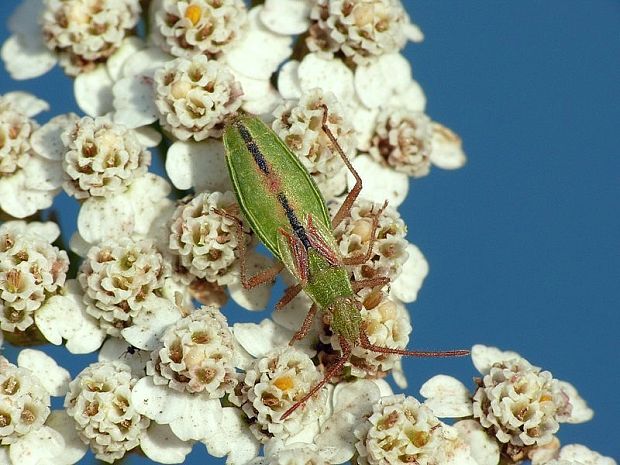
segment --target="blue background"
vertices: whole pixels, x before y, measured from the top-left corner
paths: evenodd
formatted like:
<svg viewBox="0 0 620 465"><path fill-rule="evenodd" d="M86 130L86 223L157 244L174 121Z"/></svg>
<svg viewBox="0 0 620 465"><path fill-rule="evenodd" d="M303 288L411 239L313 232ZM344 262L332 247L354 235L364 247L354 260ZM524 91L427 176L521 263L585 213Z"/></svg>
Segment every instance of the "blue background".
<svg viewBox="0 0 620 465"><path fill-rule="evenodd" d="M401 210L410 228L409 238L423 250L432 268L416 303L410 306L415 327L411 347L449 349L484 343L520 352L534 364L549 370L558 378L572 382L596 412L593 421L580 425L562 425L559 436L563 443L581 443L608 456L619 457L618 420L620 412L619 338L620 284L620 151L620 3L614 0L564 1L422 1L405 3L411 16L427 35L423 44L409 44L405 51L428 98L428 115L461 134L469 161L464 169L451 172L434 169L428 177L412 182L410 194ZM3 68L0 72L0 93L26 89L51 103L52 115L76 109L69 80L57 69L40 79L22 82L11 81ZM436 373L454 374L469 385L476 373L469 360L414 360L404 360L411 386L407 393L415 395L421 383ZM77 204L63 196L59 204L65 227L72 227ZM205 463L205 449L198 444L186 463ZM17 4L15 0L0 1L0 17L5 18ZM75 375L79 368L73 357L63 360ZM7 38L6 24L1 24L0 40ZM127 463L147 463L132 456ZM54 354L64 354L63 349L53 349Z"/></svg>

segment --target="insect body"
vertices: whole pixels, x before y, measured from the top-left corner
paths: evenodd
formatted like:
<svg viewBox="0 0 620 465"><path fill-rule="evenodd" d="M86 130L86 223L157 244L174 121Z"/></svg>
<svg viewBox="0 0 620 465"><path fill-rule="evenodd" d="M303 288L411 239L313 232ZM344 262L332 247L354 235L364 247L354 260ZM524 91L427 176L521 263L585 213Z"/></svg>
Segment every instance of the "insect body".
<svg viewBox="0 0 620 465"><path fill-rule="evenodd" d="M356 177L356 183L332 221L329 216L325 202L313 179L294 153L257 117L239 116L227 125L224 135L227 165L240 208L253 230L269 250L282 261L281 265L249 278L245 277L243 262L241 272L243 285L249 288L274 278L285 267L298 279L299 284L288 289L276 307L280 307L291 301L302 289L312 299L313 304L302 326L291 342L304 338L317 311L321 310L329 315L331 329L339 338L342 354L337 363L330 368L320 383L282 415L283 420L313 395L330 379L342 370L354 346L361 346L372 351L413 356L453 356L466 355L469 351L427 352L409 351L372 345L366 335L360 312L362 306L356 294L361 288L387 285L388 278L376 278L351 282L346 265L361 264L370 258L378 224L378 217L385 206L373 217L371 241L366 254L344 258L340 256L332 230L345 218L361 189L361 179L353 168L326 125L327 111L324 107L323 128L346 165ZM226 212L218 213L237 220L234 216ZM242 234L239 220L238 234Z"/></svg>

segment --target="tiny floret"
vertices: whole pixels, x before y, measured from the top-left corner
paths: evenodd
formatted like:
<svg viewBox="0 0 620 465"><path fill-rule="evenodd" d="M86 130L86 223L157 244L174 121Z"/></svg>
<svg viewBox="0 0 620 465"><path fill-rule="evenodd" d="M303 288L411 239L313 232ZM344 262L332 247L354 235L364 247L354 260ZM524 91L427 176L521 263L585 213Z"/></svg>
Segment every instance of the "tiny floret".
<svg viewBox="0 0 620 465"><path fill-rule="evenodd" d="M78 274L78 280L84 292L83 300L86 306L87 313L97 319L99 326L112 336L119 336L121 330L131 325L133 320L145 307L149 297L153 295L160 295L163 291L164 281L171 273L170 265L166 262L150 240L144 239L135 240L128 238L122 238L118 240L108 240L90 249Z"/></svg>
<svg viewBox="0 0 620 465"><path fill-rule="evenodd" d="M50 413L50 395L38 379L30 370L18 367L8 362L4 357L0 357L0 444L4 445L11 444L30 432L38 429L44 424Z"/></svg>
<svg viewBox="0 0 620 465"><path fill-rule="evenodd" d="M124 37L128 35L138 22L141 10L139 0L45 0L45 7L41 19L44 42L51 51L57 54L61 65L69 75L75 76L83 72L91 70L99 63L103 62L119 48Z"/></svg>
<svg viewBox="0 0 620 465"><path fill-rule="evenodd" d="M192 139L198 141L211 137L218 137L222 135L225 118L238 110L242 103L242 88L226 65L214 60L209 60L205 55L196 55L190 59L180 58L167 63L163 68L158 69L154 76L155 103L159 112L159 123L175 137L180 140Z"/></svg>
<svg viewBox="0 0 620 465"><path fill-rule="evenodd" d="M421 177L427 175L430 169L433 131L430 118L422 112L412 112L405 109L395 108L388 108L380 113L377 119L374 134L371 139L369 152L375 160L398 171L402 172L414 177Z"/></svg>
<svg viewBox="0 0 620 465"><path fill-rule="evenodd" d="M13 332L27 330L34 322L34 313L51 297L59 293L64 285L69 265L67 253L50 244L54 239L46 240L38 235L33 234L23 227L25 223L18 221L11 221L0 226L0 328L5 331Z"/></svg>
<svg viewBox="0 0 620 465"><path fill-rule="evenodd" d="M155 42L165 51L177 57L189 58L195 55L205 55L209 58L217 58L225 51L231 47L242 34L247 21L247 13L245 3L241 0L195 0L180 2L176 0L164 0L155 13L155 24L156 28L153 35Z"/></svg>
<svg viewBox="0 0 620 465"><path fill-rule="evenodd" d="M307 41L308 48L312 51L317 51L329 53L343 53L344 57L357 65L365 65L381 55L396 52L405 46L408 36L408 29L411 25L407 14L399 0L318 0L311 11L311 24Z"/></svg>
<svg viewBox="0 0 620 465"><path fill-rule="evenodd" d="M256 438L263 442L275 437L283 440L299 432L306 426L314 421L323 411L327 399L326 392L322 391L294 411L285 420L281 420L281 416L310 390L322 377L308 355L292 347L273 350L255 361L242 378L234 393L228 400L241 407L249 419L250 427Z"/></svg>
<svg viewBox="0 0 620 465"><path fill-rule="evenodd" d="M104 197L123 192L131 183L134 179L146 173L151 160L151 154L140 143L134 131L112 122L105 118L96 118L84 117L66 130L62 136L62 140L67 150L64 157L64 171L67 179L64 184L64 189L71 195L79 199L89 198L89 196Z"/></svg>
<svg viewBox="0 0 620 465"><path fill-rule="evenodd" d="M205 393L212 398L221 398L238 384L235 375L235 353L233 345L233 337L228 327L226 319L217 307L204 307L178 321L167 329L161 339L162 347L152 352L151 358L146 367L147 374L153 376L153 380L156 385L166 385L180 392Z"/></svg>
<svg viewBox="0 0 620 465"><path fill-rule="evenodd" d="M140 437L149 425L151 421L137 412L131 402L131 392L138 379L132 376L130 366L120 361L109 361L92 364L82 371L69 385L69 391L64 402L67 414L73 418L80 438L91 447L97 458L109 462L122 458L126 452L139 445Z"/></svg>
<svg viewBox="0 0 620 465"><path fill-rule="evenodd" d="M224 193L218 192L209 193L205 192L198 195L185 205L180 205L174 213L170 230L169 248L179 256L181 265L187 269L192 276L222 285L229 284L238 278L236 250L239 246L234 221L217 213L213 209L219 209L228 211L238 208L233 192L228 191Z"/></svg>

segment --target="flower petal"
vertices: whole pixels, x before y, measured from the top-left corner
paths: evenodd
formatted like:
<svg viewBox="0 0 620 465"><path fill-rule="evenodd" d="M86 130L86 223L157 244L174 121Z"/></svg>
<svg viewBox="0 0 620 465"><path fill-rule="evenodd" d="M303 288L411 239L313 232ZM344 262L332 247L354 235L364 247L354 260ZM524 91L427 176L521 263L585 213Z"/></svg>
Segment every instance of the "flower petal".
<svg viewBox="0 0 620 465"><path fill-rule="evenodd" d="M559 419L560 422L573 423L582 423L591 420L594 414L593 410L589 408L586 402L579 394L573 385L565 381L558 381L559 387L564 394L568 396L572 408L569 416L564 416Z"/></svg>
<svg viewBox="0 0 620 465"><path fill-rule="evenodd" d="M174 420L170 424L171 429L176 436L183 441L196 440L202 440L214 431L209 428L209 424L205 422L205 418L216 419L221 419L223 410L219 399L210 399L205 395L193 396L186 394L185 396L188 400L183 404L183 408L179 410L179 416Z"/></svg>
<svg viewBox="0 0 620 465"><path fill-rule="evenodd" d="M147 457L156 462L166 464L170 464L183 463L187 455L191 452L193 444L181 440L173 433L168 425L161 425L154 423L143 432L140 438L140 447L142 451Z"/></svg>
<svg viewBox="0 0 620 465"><path fill-rule="evenodd" d="M113 118L116 123L123 124L130 128L135 128L151 124L158 119L159 113L154 101L154 95L153 82L151 76L139 75L133 75L119 80L112 86L113 100L113 106L115 110Z"/></svg>
<svg viewBox="0 0 620 465"><path fill-rule="evenodd" d="M433 121L432 126L433 131L432 140L432 148L430 157L433 164L443 169L457 169L462 167L466 163L467 159L462 149L462 141L458 135L446 127Z"/></svg>
<svg viewBox="0 0 620 465"><path fill-rule="evenodd" d="M81 73L75 78L74 85L74 94L78 105L83 112L92 117L101 116L113 111L112 98L112 91L113 81L109 75L106 67L103 63L90 71Z"/></svg>
<svg viewBox="0 0 620 465"><path fill-rule="evenodd" d="M259 18L263 7L259 6L251 9L248 15L249 29L241 40L236 43L234 47L225 54L224 60L232 69L249 77L260 79L269 79L272 73L277 69L278 65L288 57L291 51L292 37L273 33L263 25ZM264 44L269 44L268 48Z"/></svg>
<svg viewBox="0 0 620 465"><path fill-rule="evenodd" d="M197 192L208 191L213 192L217 191L222 192L233 189L226 165L224 147L221 141L212 138L200 143L186 142L174 142L168 150L166 158L166 171L173 184L179 189L189 189L193 187Z"/></svg>
<svg viewBox="0 0 620 465"><path fill-rule="evenodd" d="M470 453L478 465L497 465L500 457L499 445L492 437L487 434L477 421L473 420L462 420L454 424L458 432L460 437L464 439L466 443L470 446Z"/></svg>
<svg viewBox="0 0 620 465"><path fill-rule="evenodd" d="M230 407L226 407L222 409L222 416L216 424L211 417L205 420L213 425L210 429L211 433L202 439L210 455L217 457L221 457L228 455L226 462L227 465L242 465L247 463L257 455L260 448L260 444L252 434L247 426L245 415L238 409Z"/></svg>
<svg viewBox="0 0 620 465"><path fill-rule="evenodd" d="M341 60L324 58L315 53L310 53L301 62L298 69L298 77L302 91L307 91L320 86L325 93L332 92L340 102L344 103L348 101L353 97L354 85L354 77L352 72Z"/></svg>
<svg viewBox="0 0 620 465"><path fill-rule="evenodd" d="M475 344L471 350L471 355L472 361L475 367L481 374L485 375L489 372L491 367L494 363L522 357L518 353L510 351L502 351L495 347L487 346L480 344Z"/></svg>
<svg viewBox="0 0 620 465"><path fill-rule="evenodd" d="M55 360L43 352L32 349L22 349L18 356L17 363L20 368L26 368L33 372L51 396L62 396L66 394L71 377L68 371L57 364Z"/></svg>
<svg viewBox="0 0 620 465"><path fill-rule="evenodd" d="M409 187L409 177L404 173L397 172L389 168L376 163L372 158L367 155L359 155L352 160L353 165L363 179L363 188L360 196L366 199L381 202L387 200L391 206L396 207L402 203L407 195ZM356 179L349 173L347 177L347 184L350 190L354 185Z"/></svg>
<svg viewBox="0 0 620 465"><path fill-rule="evenodd" d="M126 201L125 194L115 196L104 198L98 198L92 197L88 199L82 204L78 215L77 222L78 230L83 239L91 243L96 243L102 241L103 239L123 236L133 233L135 222L133 205Z"/></svg>
<svg viewBox="0 0 620 465"><path fill-rule="evenodd" d="M411 80L407 86L389 99L388 104L390 106L401 107L413 112L424 112L426 107L426 97L421 87L417 81Z"/></svg>
<svg viewBox="0 0 620 465"><path fill-rule="evenodd" d="M12 464L29 465L51 464L54 458L61 455L65 445L62 435L58 431L43 425L41 428L33 430L26 434L10 445L9 453Z"/></svg>
<svg viewBox="0 0 620 465"><path fill-rule="evenodd" d="M62 166L59 161L53 161L38 157L33 157L23 169L25 177L25 187L29 189L38 189L44 191L53 191L60 188L64 180Z"/></svg>
<svg viewBox="0 0 620 465"><path fill-rule="evenodd" d="M50 108L49 104L45 101L29 93L21 91L14 91L3 94L3 99L11 103L11 106L19 111L29 117L33 117L43 111L48 111Z"/></svg>
<svg viewBox="0 0 620 465"><path fill-rule="evenodd" d="M285 63L281 68L278 75L278 83L277 81L278 90L284 99L298 99L302 96L301 84L299 80L299 69L300 63L296 60L292 60Z"/></svg>
<svg viewBox="0 0 620 465"><path fill-rule="evenodd" d="M79 118L75 113L69 113L56 116L39 128L32 134L31 143L34 150L42 157L48 160L53 160L62 161L67 150L60 137L63 132L71 125L75 123Z"/></svg>
<svg viewBox="0 0 620 465"><path fill-rule="evenodd" d="M231 298L240 306L248 310L262 310L266 308L270 298L272 285L268 284L259 285L251 289L245 289L239 278L228 286ZM246 271L249 277L261 271L265 270L274 264L273 260L259 253L252 251L247 254L246 261Z"/></svg>
<svg viewBox="0 0 620 465"><path fill-rule="evenodd" d="M442 418L458 418L472 415L472 404L469 392L465 385L458 380L452 377L444 375L436 375L424 383L420 390L420 394L427 399L423 404L430 408L435 416Z"/></svg>
<svg viewBox="0 0 620 465"><path fill-rule="evenodd" d="M396 279L392 282L390 290L391 294L402 302L409 303L416 300L419 291L429 271L429 265L419 248L410 242L407 246L408 259L404 264L401 272Z"/></svg>
<svg viewBox="0 0 620 465"><path fill-rule="evenodd" d="M29 189L25 188L26 179L23 171L20 171L12 176L0 179L0 208L10 215L16 218L24 218L33 214L40 210L50 207L53 201L56 191L49 191Z"/></svg>
<svg viewBox="0 0 620 465"><path fill-rule="evenodd" d="M300 34L306 31L310 24L309 16L311 4L305 0L266 0L259 16L263 24L272 31L284 35L295 35Z"/></svg>
<svg viewBox="0 0 620 465"><path fill-rule="evenodd" d="M354 80L356 92L357 96L367 108L376 108L383 105L393 94L403 92L412 80L411 73L411 68L409 62L399 53L385 55L366 66L358 66L355 71Z"/></svg>
<svg viewBox="0 0 620 465"><path fill-rule="evenodd" d="M120 338L109 337L102 346L98 354L98 361L109 361L120 360L127 364L131 369L133 375L139 378L145 376L145 368L146 364L150 359L150 352L134 348L131 352L126 341Z"/></svg>
<svg viewBox="0 0 620 465"><path fill-rule="evenodd" d="M137 53L146 47L143 40L137 37L126 37L123 41L118 49L110 56L106 62L107 71L112 81L118 80L122 75L124 65L128 58L134 58Z"/></svg>
<svg viewBox="0 0 620 465"><path fill-rule="evenodd" d="M162 139L162 135L159 131L152 127L148 126L142 126L144 127L135 128L134 131L137 137L139 142L144 146L148 148L155 147L160 143Z"/></svg>
<svg viewBox="0 0 620 465"><path fill-rule="evenodd" d="M53 463L56 465L69 465L79 462L86 453L88 449L88 445L83 442L79 437L75 425L74 419L68 416L65 410L56 410L51 412L46 421L46 425L62 435L64 442L64 448Z"/></svg>
<svg viewBox="0 0 620 465"><path fill-rule="evenodd" d="M616 465L616 461L610 457L606 457L596 452L591 450L585 446L578 444L571 444L563 447L562 448L559 455L559 459L562 460L570 461L585 465Z"/></svg>
<svg viewBox="0 0 620 465"><path fill-rule="evenodd" d="M168 326L172 324L182 317L181 311L175 304L166 299L151 295L144 304L144 308L133 320L133 324L130 326L121 330L121 334L128 343L140 349L147 350L153 350L158 347L160 343L159 339Z"/></svg>

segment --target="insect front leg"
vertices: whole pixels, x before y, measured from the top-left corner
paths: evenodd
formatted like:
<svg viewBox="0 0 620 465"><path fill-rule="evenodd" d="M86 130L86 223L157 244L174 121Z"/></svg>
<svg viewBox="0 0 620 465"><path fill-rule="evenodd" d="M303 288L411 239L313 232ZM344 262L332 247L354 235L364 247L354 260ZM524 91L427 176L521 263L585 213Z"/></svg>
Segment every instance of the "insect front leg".
<svg viewBox="0 0 620 465"><path fill-rule="evenodd" d="M251 289L259 285L274 281L277 276L285 266L280 263L261 271L254 275L249 277L247 275L247 250L243 228L243 222L236 216L221 209L213 209L213 212L217 214L234 221L237 239L239 246L240 278L242 284L245 289Z"/></svg>
<svg viewBox="0 0 620 465"><path fill-rule="evenodd" d="M337 142L336 138L327 125L328 115L328 110L327 105L323 104L322 107L323 108L322 129L328 137L345 164L356 180L355 184L351 190L347 195L343 203L335 215L332 220L332 227L334 228L338 226L343 219L349 215L353 204L359 195L361 191L363 183L359 174L355 169L341 147Z"/></svg>
<svg viewBox="0 0 620 465"><path fill-rule="evenodd" d="M375 345L370 342L364 327L360 332L360 346L365 349L375 352L382 353L399 355L417 357L435 357L433 358L442 357L457 357L469 355L470 351L466 350L433 351L412 351Z"/></svg>
<svg viewBox="0 0 620 465"><path fill-rule="evenodd" d="M291 286L286 289L282 297L276 304L275 309L276 311L280 310L294 299L303 289L302 283L297 285Z"/></svg>
<svg viewBox="0 0 620 465"><path fill-rule="evenodd" d="M351 284L353 291L357 293L359 291L366 288L373 288L378 286L382 287L390 283L390 278L386 277L377 277L375 278L371 278L362 280L352 281L351 280Z"/></svg>

